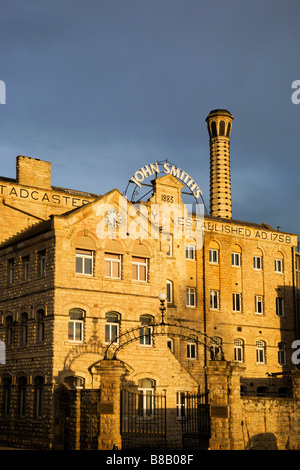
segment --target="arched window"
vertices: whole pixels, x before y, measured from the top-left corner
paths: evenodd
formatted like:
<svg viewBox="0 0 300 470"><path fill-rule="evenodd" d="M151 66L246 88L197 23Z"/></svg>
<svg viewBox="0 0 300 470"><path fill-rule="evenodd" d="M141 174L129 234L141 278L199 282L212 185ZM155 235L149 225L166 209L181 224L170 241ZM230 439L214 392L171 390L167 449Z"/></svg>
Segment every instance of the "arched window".
<svg viewBox="0 0 300 470"><path fill-rule="evenodd" d="M153 344L152 333L153 329L151 325L150 325L153 319L153 317L149 315L141 315L140 318L141 325L140 330L140 345L145 346L152 346Z"/></svg>
<svg viewBox="0 0 300 470"><path fill-rule="evenodd" d="M236 339L234 342L234 360L237 362L243 362L244 360L244 341L241 339Z"/></svg>
<svg viewBox="0 0 300 470"><path fill-rule="evenodd" d="M145 417L153 415L153 397L155 386L155 381L151 379L147 378L143 378L138 381L139 400L138 401L138 412L139 416Z"/></svg>
<svg viewBox="0 0 300 470"><path fill-rule="evenodd" d="M68 340L71 341L81 342L83 341L84 333L84 311L78 308L74 308L69 311L68 337Z"/></svg>
<svg viewBox="0 0 300 470"><path fill-rule="evenodd" d="M263 341L260 340L256 342L256 355L257 363L260 364L265 364L266 362L266 345L264 341Z"/></svg>
<svg viewBox="0 0 300 470"><path fill-rule="evenodd" d="M120 315L116 312L109 312L105 314L106 321L105 328L105 343L109 343L113 342L113 344L118 344L118 342L117 338L119 334Z"/></svg>
<svg viewBox="0 0 300 470"><path fill-rule="evenodd" d="M64 379L64 381L65 383L72 386L77 388L78 389L83 389L85 384L85 382L84 378L76 376L69 376Z"/></svg>
<svg viewBox="0 0 300 470"><path fill-rule="evenodd" d="M41 418L42 416L42 410L44 394L44 378L41 376L36 376L34 380L34 384L35 404L35 410L36 418Z"/></svg>

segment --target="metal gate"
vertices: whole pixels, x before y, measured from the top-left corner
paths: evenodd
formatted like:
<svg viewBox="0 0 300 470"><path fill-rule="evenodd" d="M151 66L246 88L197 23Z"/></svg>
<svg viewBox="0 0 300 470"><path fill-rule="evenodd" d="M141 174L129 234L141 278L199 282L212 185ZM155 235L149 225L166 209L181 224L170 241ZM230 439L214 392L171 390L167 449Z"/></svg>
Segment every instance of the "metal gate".
<svg viewBox="0 0 300 470"><path fill-rule="evenodd" d="M193 450L207 450L209 447L209 440L211 436L210 417L209 397L208 395L209 391L204 393L190 394L186 394L185 409L185 415L182 421L182 428L183 448Z"/></svg>
<svg viewBox="0 0 300 470"><path fill-rule="evenodd" d="M141 391L135 391L123 389L121 393L121 425L122 449L142 449L146 450L157 449L166 449L166 398L165 394L150 393L144 393Z"/></svg>

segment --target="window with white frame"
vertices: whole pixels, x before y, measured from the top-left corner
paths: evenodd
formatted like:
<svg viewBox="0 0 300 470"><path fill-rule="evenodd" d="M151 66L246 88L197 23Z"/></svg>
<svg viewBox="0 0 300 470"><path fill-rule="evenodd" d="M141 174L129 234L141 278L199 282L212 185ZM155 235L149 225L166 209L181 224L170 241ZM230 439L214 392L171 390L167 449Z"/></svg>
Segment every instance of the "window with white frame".
<svg viewBox="0 0 300 470"><path fill-rule="evenodd" d="M138 381L138 390L139 394L138 399L138 415L141 417L151 417L153 413L154 401L154 397L155 381L149 378L145 378Z"/></svg>
<svg viewBox="0 0 300 470"><path fill-rule="evenodd" d="M280 317L283 317L284 315L284 298L278 297L276 299L276 315Z"/></svg>
<svg viewBox="0 0 300 470"><path fill-rule="evenodd" d="M255 270L262 270L262 256L254 256L253 259L253 266Z"/></svg>
<svg viewBox="0 0 300 470"><path fill-rule="evenodd" d="M187 343L187 358L190 359L196 359L197 354L197 350L196 343L191 341Z"/></svg>
<svg viewBox="0 0 300 470"><path fill-rule="evenodd" d="M234 360L237 362L243 362L244 360L244 341L241 339L236 339L234 342Z"/></svg>
<svg viewBox="0 0 300 470"><path fill-rule="evenodd" d="M196 305L196 289L192 287L187 287L186 290L186 305L189 307L195 307Z"/></svg>
<svg viewBox="0 0 300 470"><path fill-rule="evenodd" d="M94 263L94 252L90 250L76 249L76 273L79 274L89 275L91 276L93 275Z"/></svg>
<svg viewBox="0 0 300 470"><path fill-rule="evenodd" d="M260 340L256 342L256 360L258 364L265 364L266 362L266 345L264 341Z"/></svg>
<svg viewBox="0 0 300 470"><path fill-rule="evenodd" d="M286 343L282 342L281 342L279 343L278 344L278 364L281 365L286 365Z"/></svg>
<svg viewBox="0 0 300 470"><path fill-rule="evenodd" d="M105 277L117 279L121 279L121 266L122 258L120 254L105 253Z"/></svg>
<svg viewBox="0 0 300 470"><path fill-rule="evenodd" d="M210 309L218 310L219 308L219 291L217 290L210 290Z"/></svg>
<svg viewBox="0 0 300 470"><path fill-rule="evenodd" d="M68 334L68 341L82 342L83 340L84 326L84 311L80 309L76 308L69 310Z"/></svg>
<svg viewBox="0 0 300 470"><path fill-rule="evenodd" d="M241 266L241 253L236 252L232 252L231 255L232 262L232 266L239 267Z"/></svg>
<svg viewBox="0 0 300 470"><path fill-rule="evenodd" d="M264 307L263 302L263 296L259 295L256 295L255 298L255 313L258 314L263 314Z"/></svg>
<svg viewBox="0 0 300 470"><path fill-rule="evenodd" d="M143 346L152 346L153 344L153 334L152 336L153 331L153 327L151 325L152 320L153 322L153 317L149 315L141 315L140 318L141 325L140 330L140 345Z"/></svg>
<svg viewBox="0 0 300 470"><path fill-rule="evenodd" d="M184 419L186 415L186 400L187 392L177 392L176 395L177 413L177 419Z"/></svg>
<svg viewBox="0 0 300 470"><path fill-rule="evenodd" d="M217 249L209 249L209 262L212 264L218 264L219 262L219 250Z"/></svg>
<svg viewBox="0 0 300 470"><path fill-rule="evenodd" d="M195 260L196 256L196 249L195 245L186 245L185 250L186 255L186 259L191 260Z"/></svg>
<svg viewBox="0 0 300 470"><path fill-rule="evenodd" d="M233 293L232 295L233 307L233 311L236 312L241 312L242 308L241 295L240 293Z"/></svg>
<svg viewBox="0 0 300 470"><path fill-rule="evenodd" d="M173 304L173 282L169 280L167 280L167 303L172 304Z"/></svg>
<svg viewBox="0 0 300 470"><path fill-rule="evenodd" d="M105 343L109 343L113 342L113 344L118 344L118 340L117 338L119 334L120 315L118 313L114 312L109 312L105 314L106 321L105 328Z"/></svg>
<svg viewBox="0 0 300 470"><path fill-rule="evenodd" d="M148 277L148 260L147 258L135 257L133 255L132 260L132 279L138 281L147 281Z"/></svg>
<svg viewBox="0 0 300 470"><path fill-rule="evenodd" d="M283 273L283 260L281 259L276 259L274 260L275 266L275 272L279 273Z"/></svg>

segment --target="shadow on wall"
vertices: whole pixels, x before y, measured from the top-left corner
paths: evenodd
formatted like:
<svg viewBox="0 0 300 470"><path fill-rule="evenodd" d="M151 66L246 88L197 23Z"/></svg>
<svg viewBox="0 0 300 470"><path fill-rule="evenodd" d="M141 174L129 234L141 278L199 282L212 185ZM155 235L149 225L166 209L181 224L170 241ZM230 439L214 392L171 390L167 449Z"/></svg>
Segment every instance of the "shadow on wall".
<svg viewBox="0 0 300 470"><path fill-rule="evenodd" d="M277 441L275 435L272 433L262 433L254 435L250 438L245 447L245 450L278 450Z"/></svg>

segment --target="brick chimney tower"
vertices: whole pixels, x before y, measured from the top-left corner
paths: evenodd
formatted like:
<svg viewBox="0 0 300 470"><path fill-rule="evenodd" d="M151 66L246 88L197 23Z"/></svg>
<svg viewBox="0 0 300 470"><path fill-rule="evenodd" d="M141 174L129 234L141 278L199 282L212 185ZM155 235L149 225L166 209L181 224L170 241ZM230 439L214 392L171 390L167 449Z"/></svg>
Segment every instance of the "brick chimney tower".
<svg viewBox="0 0 300 470"><path fill-rule="evenodd" d="M230 156L230 136L233 117L230 112L224 109L217 109L210 112L206 119L210 140L210 216L231 219L232 215L231 200Z"/></svg>

